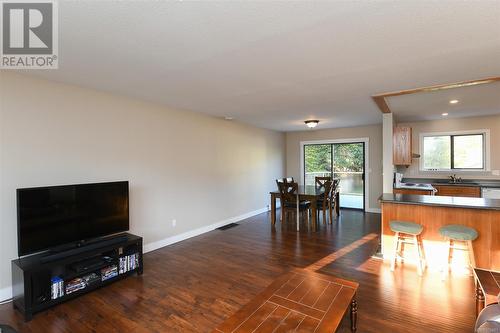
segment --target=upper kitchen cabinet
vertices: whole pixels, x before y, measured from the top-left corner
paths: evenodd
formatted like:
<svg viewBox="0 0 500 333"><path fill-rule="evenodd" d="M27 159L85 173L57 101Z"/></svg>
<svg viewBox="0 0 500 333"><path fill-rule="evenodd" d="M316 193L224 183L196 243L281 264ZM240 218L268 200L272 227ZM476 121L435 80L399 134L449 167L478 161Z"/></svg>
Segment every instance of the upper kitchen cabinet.
<svg viewBox="0 0 500 333"><path fill-rule="evenodd" d="M398 126L393 129L393 164L401 166L407 166L411 165L412 161L412 131L411 127Z"/></svg>

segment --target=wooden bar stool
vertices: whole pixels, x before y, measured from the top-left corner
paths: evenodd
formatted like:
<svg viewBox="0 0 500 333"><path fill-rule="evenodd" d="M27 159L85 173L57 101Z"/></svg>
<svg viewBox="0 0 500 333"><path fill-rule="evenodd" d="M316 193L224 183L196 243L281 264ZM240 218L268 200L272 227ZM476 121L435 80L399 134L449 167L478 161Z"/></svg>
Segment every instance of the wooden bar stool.
<svg viewBox="0 0 500 333"><path fill-rule="evenodd" d="M419 224L411 222L401 221L392 221L389 223L391 231L395 232L394 252L394 256L391 262L391 271L394 271L396 263L398 257L404 261L404 244L411 244L415 245L417 250L418 256L418 260L417 265L418 275L422 276L423 267L423 263L425 260L420 235L423 230L423 226ZM401 249L401 253L397 252L400 247Z"/></svg>
<svg viewBox="0 0 500 333"><path fill-rule="evenodd" d="M442 279L444 280L450 268L451 263L453 254L453 250L459 250L468 251L469 260L469 264L472 270L476 267L474 253L472 243L478 236L478 232L473 228L461 225L448 225L440 228L439 231L440 235L448 241L448 256L447 263L443 269ZM460 242L465 243L466 247L455 247L455 242Z"/></svg>

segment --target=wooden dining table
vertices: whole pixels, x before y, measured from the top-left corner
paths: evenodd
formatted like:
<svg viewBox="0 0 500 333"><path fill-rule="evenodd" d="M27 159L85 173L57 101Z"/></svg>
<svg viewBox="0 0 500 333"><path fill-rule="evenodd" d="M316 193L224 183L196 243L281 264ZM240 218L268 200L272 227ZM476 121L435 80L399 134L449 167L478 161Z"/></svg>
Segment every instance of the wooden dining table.
<svg viewBox="0 0 500 333"><path fill-rule="evenodd" d="M313 231L315 230L317 221L316 222L317 201L322 199L322 195L326 192L324 186L312 185L299 185L297 193L297 232L300 228L299 224L299 201L311 201L312 219L312 225ZM274 227L276 221L277 199L281 196L278 190L272 192L270 192L271 200L271 222ZM339 195L336 191L335 198L335 211L338 216L339 213Z"/></svg>
<svg viewBox="0 0 500 333"><path fill-rule="evenodd" d="M351 322L351 331L356 333L358 313L356 295L359 286L357 282L349 281L325 274L299 269L292 269L291 271L279 277L257 296L217 327L211 333L258 332L305 332L328 333L336 332L345 314L349 311Z"/></svg>

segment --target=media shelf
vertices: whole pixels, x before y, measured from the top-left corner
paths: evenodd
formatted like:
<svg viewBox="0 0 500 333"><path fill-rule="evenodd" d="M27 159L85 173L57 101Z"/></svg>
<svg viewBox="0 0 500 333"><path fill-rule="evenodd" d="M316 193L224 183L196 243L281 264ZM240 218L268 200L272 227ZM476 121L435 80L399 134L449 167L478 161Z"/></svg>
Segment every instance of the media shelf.
<svg viewBox="0 0 500 333"><path fill-rule="evenodd" d="M126 233L119 236L101 240L90 245L80 247L75 253L74 249L56 254L55 259L47 260L47 254L39 254L17 259L12 261L13 294L13 304L15 308L24 314L26 322L30 320L35 313L43 311L49 308L135 274L141 275L143 271L143 253L142 248L143 241L141 237Z"/></svg>

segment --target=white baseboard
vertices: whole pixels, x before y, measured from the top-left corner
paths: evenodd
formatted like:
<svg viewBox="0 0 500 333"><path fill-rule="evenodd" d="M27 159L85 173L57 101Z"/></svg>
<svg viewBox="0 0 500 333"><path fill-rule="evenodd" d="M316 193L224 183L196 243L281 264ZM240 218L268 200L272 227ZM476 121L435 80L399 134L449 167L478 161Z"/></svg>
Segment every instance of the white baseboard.
<svg viewBox="0 0 500 333"><path fill-rule="evenodd" d="M231 223L234 223L251 217L269 211L269 207L266 207L237 216L206 226L186 232L170 237L157 241L150 243L144 245L144 252L147 253L166 246L200 235L211 231L215 229Z"/></svg>
<svg viewBox="0 0 500 333"><path fill-rule="evenodd" d="M2 302L11 298L12 298L12 287L8 287L6 288L0 289L0 302Z"/></svg>
<svg viewBox="0 0 500 333"><path fill-rule="evenodd" d="M376 213L381 214L381 209L379 208L368 208L364 211L371 213Z"/></svg>

